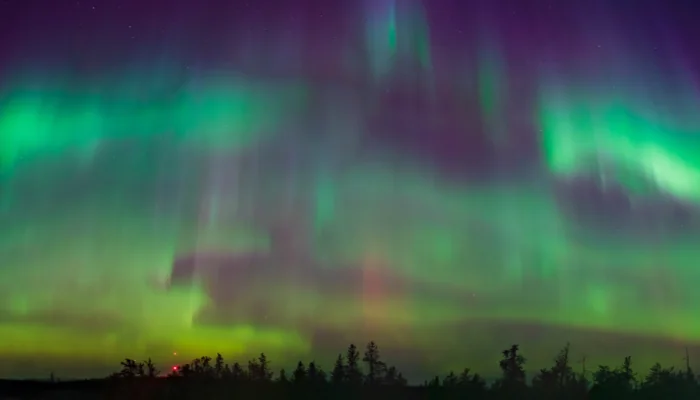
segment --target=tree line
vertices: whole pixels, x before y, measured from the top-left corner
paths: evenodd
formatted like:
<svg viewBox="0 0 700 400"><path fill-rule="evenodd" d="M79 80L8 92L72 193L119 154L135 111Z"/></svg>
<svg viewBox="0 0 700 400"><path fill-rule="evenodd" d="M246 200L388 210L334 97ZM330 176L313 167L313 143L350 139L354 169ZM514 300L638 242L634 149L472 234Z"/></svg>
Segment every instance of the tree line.
<svg viewBox="0 0 700 400"><path fill-rule="evenodd" d="M624 358L618 366L599 366L593 371L573 371L570 360L570 348L568 344L554 357L552 366L539 370L529 381L525 369L526 359L521 353L518 345L514 345L503 351L499 363L501 373L499 378L489 384L482 376L467 368L429 379L417 386L410 386L398 368L385 362L376 343L372 341L367 344L362 354L352 343L344 353L338 354L332 369L326 370L313 361L306 363L299 361L294 369L289 372L283 368L275 373L269 359L264 353L242 365L238 363L228 364L220 353L214 359L205 356L174 368L163 378L150 359L143 362L127 359L121 363L121 370L110 376L111 388L130 389L142 394L145 387L151 387L151 398L158 398L157 394L172 398L224 398L253 396L257 398L395 398L408 399L419 398L442 399L651 399L700 399L700 381L692 370L687 356L685 368L663 367L657 363L644 374L633 370L631 357Z"/></svg>

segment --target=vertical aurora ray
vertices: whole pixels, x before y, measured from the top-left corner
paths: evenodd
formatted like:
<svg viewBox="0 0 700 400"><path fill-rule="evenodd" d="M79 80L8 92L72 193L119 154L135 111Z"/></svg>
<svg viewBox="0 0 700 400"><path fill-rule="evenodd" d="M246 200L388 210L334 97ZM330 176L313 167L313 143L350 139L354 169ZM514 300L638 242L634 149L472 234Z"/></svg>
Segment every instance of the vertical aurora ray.
<svg viewBox="0 0 700 400"><path fill-rule="evenodd" d="M498 50L498 46L492 43L486 43L480 47L478 54L478 77L479 99L483 115L489 134L493 136L493 140L497 143L507 140L508 125L508 116L506 113L506 105L508 101L508 89L507 75L505 71L505 62L500 55Z"/></svg>
<svg viewBox="0 0 700 400"><path fill-rule="evenodd" d="M421 83L427 85L428 93L432 93L433 85L433 67L428 23L421 3L414 0L399 2L395 0L383 0L375 2L370 2L366 26L366 44L368 51L370 68L375 79L379 81L385 81L389 75L402 72L411 76L418 74Z"/></svg>
<svg viewBox="0 0 700 400"><path fill-rule="evenodd" d="M398 55L398 37L396 17L396 0L382 0L384 1L368 2L367 8L369 8L365 30L366 42L370 67L374 79L381 79L391 72Z"/></svg>

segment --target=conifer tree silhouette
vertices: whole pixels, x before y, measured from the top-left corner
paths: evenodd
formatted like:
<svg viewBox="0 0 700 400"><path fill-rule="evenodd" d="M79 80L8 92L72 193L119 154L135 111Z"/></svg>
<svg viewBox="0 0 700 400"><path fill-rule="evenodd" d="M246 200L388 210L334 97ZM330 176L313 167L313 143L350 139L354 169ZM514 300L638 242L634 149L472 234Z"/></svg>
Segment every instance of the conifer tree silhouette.
<svg viewBox="0 0 700 400"><path fill-rule="evenodd" d="M377 345L373 340L367 344L363 359L361 360L367 364L368 368L368 372L366 376L366 382L371 385L375 384L380 382L384 371L384 365L381 359L380 353Z"/></svg>
<svg viewBox="0 0 700 400"><path fill-rule="evenodd" d="M266 381L270 381L273 377L273 373L270 367L270 362L264 353L261 353L258 359L259 372L261 380Z"/></svg>
<svg viewBox="0 0 700 400"><path fill-rule="evenodd" d="M326 383L326 375L324 371L319 367L318 367L314 361L311 361L308 366L307 371L307 376L308 382L314 385L318 385Z"/></svg>
<svg viewBox="0 0 700 400"><path fill-rule="evenodd" d="M598 370L593 373L593 386L591 389L591 395L595 396L599 396L603 395L612 396L619 398L626 398L631 396L636 386L636 381L635 374L631 366L631 357L627 356L624 360L622 365L613 369L607 366L599 366Z"/></svg>
<svg viewBox="0 0 700 400"><path fill-rule="evenodd" d="M459 386L463 388L468 390L473 393L483 393L486 388L486 382L482 379L480 375L476 373L472 374L470 368L465 368L460 374L458 380Z"/></svg>
<svg viewBox="0 0 700 400"><path fill-rule="evenodd" d="M268 382L272 380L273 374L270 368L270 364L265 354L261 353L259 357L248 362L248 374L249 378L253 381L260 382Z"/></svg>
<svg viewBox="0 0 700 400"><path fill-rule="evenodd" d="M214 370L211 364L212 359L208 356L203 356L199 359L200 375L203 377L212 377L214 374Z"/></svg>
<svg viewBox="0 0 700 400"><path fill-rule="evenodd" d="M259 366L257 360L253 359L252 359L248 361L247 370L247 374L250 379L250 380L254 381L259 380Z"/></svg>
<svg viewBox="0 0 700 400"><path fill-rule="evenodd" d="M230 365L228 363L224 363L223 369L222 372L222 378L229 379L231 379L233 374L232 375L232 370Z"/></svg>
<svg viewBox="0 0 700 400"><path fill-rule="evenodd" d="M128 358L121 362L122 368L120 375L126 378L132 378L137 376L139 367L135 360Z"/></svg>
<svg viewBox="0 0 700 400"><path fill-rule="evenodd" d="M515 396L526 391L526 378L524 369L525 359L519 352L519 345L512 345L510 348L503 351L501 360L499 366L502 372L502 376L495 386L500 390L502 396Z"/></svg>
<svg viewBox="0 0 700 400"><path fill-rule="evenodd" d="M331 382L337 385L342 383L346 381L346 368L342 354L338 354L338 356L335 362L333 369L331 373Z"/></svg>
<svg viewBox="0 0 700 400"><path fill-rule="evenodd" d="M179 376L180 375L186 378L190 377L194 375L194 372L190 364L185 364L181 366L177 372Z"/></svg>
<svg viewBox="0 0 700 400"><path fill-rule="evenodd" d="M437 388L441 386L441 381L439 376L435 376L433 379L428 382L427 382L426 386L430 388Z"/></svg>
<svg viewBox="0 0 700 400"><path fill-rule="evenodd" d="M237 380L244 380L246 377L246 373L238 362L235 362L231 368L231 375L232 379Z"/></svg>
<svg viewBox="0 0 700 400"><path fill-rule="evenodd" d="M299 361L296 368L293 373L293 382L298 385L307 383L307 371L303 362Z"/></svg>
<svg viewBox="0 0 700 400"><path fill-rule="evenodd" d="M146 376L150 378L154 378L158 376L160 373L153 362L151 358L148 358L145 362L146 372Z"/></svg>
<svg viewBox="0 0 700 400"><path fill-rule="evenodd" d="M223 356L222 357L221 353L217 353L217 355L215 359L214 369L216 377L223 377L224 375L224 366L225 368Z"/></svg>
<svg viewBox="0 0 700 400"><path fill-rule="evenodd" d="M689 381L694 381L696 378L690 364L690 357L689 352L687 346L685 349L685 355L684 359L686 364L685 369L686 379Z"/></svg>
<svg viewBox="0 0 700 400"><path fill-rule="evenodd" d="M519 345L512 345L510 348L502 352L503 358L500 362L499 365L503 373L503 380L507 382L512 382L525 383L525 376L524 365L526 361L524 357L519 354Z"/></svg>
<svg viewBox="0 0 700 400"><path fill-rule="evenodd" d="M401 386L406 385L406 381L403 376L401 372L398 371L396 367L392 366L387 368L383 380L386 385L395 386Z"/></svg>
<svg viewBox="0 0 700 400"><path fill-rule="evenodd" d="M448 375L443 379L442 384L445 387L449 388L453 388L457 386L458 384L458 378L454 372L450 371Z"/></svg>
<svg viewBox="0 0 700 400"><path fill-rule="evenodd" d="M346 359L346 366L347 366L345 375L348 383L352 385L358 385L362 383L362 373L359 367L359 363L360 357L358 350L354 344L350 344L347 350Z"/></svg>
<svg viewBox="0 0 700 400"><path fill-rule="evenodd" d="M286 384L290 382L289 381L287 377L286 372L284 368L282 368L279 372L277 379L277 383L278 382L282 384Z"/></svg>
<svg viewBox="0 0 700 400"><path fill-rule="evenodd" d="M554 359L554 363L553 367L541 369L539 373L533 378L532 387L536 390L538 396L546 397L550 397L565 393L572 398L578 398L586 393L588 384L583 374L577 375L570 365L570 346L567 342L567 344Z"/></svg>

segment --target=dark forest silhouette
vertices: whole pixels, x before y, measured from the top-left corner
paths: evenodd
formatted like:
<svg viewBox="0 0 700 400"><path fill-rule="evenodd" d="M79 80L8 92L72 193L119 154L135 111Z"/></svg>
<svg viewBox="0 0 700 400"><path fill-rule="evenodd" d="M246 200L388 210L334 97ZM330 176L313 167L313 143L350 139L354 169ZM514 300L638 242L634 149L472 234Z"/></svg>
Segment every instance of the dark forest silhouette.
<svg viewBox="0 0 700 400"><path fill-rule="evenodd" d="M521 353L518 345L514 345L503 351L499 363L501 377L489 384L477 373L468 368L442 376L436 376L417 386L410 386L398 368L385 362L376 342L369 342L362 353L356 346L351 344L344 353L338 354L334 364L328 371L313 361L306 363L299 361L293 371L282 369L275 371L271 362L264 353L242 365L237 362L229 365L220 353L213 358L205 356L186 364L174 367L165 377L149 359L140 363L130 358L122 361L120 370L106 379L76 382L49 382L0 382L0 394L14 392L16 396L35 396L40 393L42 398L53 398L214 399L222 398L349 399L568 399L700 399L700 378L691 370L689 357L686 353L686 366L681 369L663 367L657 363L645 374L634 371L631 357L625 357L617 367L599 366L594 370L577 372L572 369L568 343L556 356L551 367L542 369L529 380L524 369L527 360Z"/></svg>

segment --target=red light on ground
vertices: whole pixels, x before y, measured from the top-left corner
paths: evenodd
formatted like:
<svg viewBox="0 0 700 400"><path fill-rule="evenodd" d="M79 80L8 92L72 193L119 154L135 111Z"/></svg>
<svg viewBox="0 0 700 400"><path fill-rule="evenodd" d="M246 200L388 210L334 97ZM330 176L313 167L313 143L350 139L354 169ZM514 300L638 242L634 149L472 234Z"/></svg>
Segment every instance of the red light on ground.
<svg viewBox="0 0 700 400"><path fill-rule="evenodd" d="M173 366L172 369L173 371L177 371L178 370L178 366Z"/></svg>

